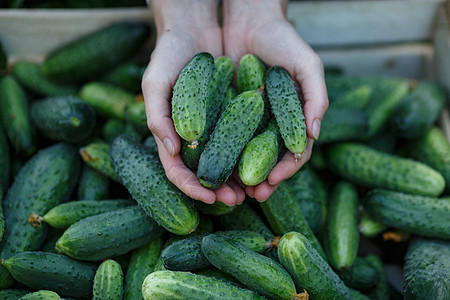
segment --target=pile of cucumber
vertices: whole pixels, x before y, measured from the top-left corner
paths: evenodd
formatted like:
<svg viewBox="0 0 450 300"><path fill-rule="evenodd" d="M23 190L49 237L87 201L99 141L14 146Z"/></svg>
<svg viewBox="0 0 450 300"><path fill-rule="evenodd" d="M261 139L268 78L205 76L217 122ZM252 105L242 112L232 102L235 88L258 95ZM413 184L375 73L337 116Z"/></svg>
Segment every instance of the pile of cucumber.
<svg viewBox="0 0 450 300"><path fill-rule="evenodd" d="M23 60L8 64L0 62L0 220L0 299L364 299L450 299L450 247L450 144L436 122L448 98L442 87L430 82L414 82L401 78L364 77L354 78L333 74L326 75L330 106L323 120L320 139L316 141L310 162L277 189L267 201L259 203L248 197L242 205L230 207L218 202L211 205L192 200L176 188L167 178L159 160L157 146L147 127L144 103L138 95L145 64L133 61L132 56L150 35L150 29L142 23L117 23L54 50L41 65ZM205 52L193 57L180 75L174 89L173 116L176 128L183 140L182 157L204 185L212 189L226 180L237 164L243 182L253 186L266 178L284 146L293 153L301 154L305 145L305 124L301 110L291 78L282 68L267 69L254 55L244 55L237 70L237 92L231 85L234 64L226 57L213 58ZM403 270L403 276L396 277L391 274L394 269ZM302 133L289 130L291 124Z"/></svg>

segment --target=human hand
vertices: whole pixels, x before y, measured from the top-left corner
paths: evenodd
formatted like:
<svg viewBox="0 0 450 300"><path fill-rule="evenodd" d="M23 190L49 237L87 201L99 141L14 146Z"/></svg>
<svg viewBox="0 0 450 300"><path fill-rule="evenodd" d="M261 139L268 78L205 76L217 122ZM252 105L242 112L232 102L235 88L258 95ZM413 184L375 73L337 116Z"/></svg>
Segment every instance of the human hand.
<svg viewBox="0 0 450 300"><path fill-rule="evenodd" d="M328 100L324 77L323 65L319 57L299 35L294 27L284 18L288 0L224 0L224 18L223 35L225 55L231 58L237 66L241 57L245 54L250 53L256 55L268 66L280 66L286 69L299 86L302 96L303 108L306 121L308 141L305 152L301 158L296 160L291 152L287 151L271 172L267 180L255 186L245 186L245 193L259 201L264 201L273 193L280 183L295 174L310 158L314 139L319 138L321 121L328 106Z"/></svg>

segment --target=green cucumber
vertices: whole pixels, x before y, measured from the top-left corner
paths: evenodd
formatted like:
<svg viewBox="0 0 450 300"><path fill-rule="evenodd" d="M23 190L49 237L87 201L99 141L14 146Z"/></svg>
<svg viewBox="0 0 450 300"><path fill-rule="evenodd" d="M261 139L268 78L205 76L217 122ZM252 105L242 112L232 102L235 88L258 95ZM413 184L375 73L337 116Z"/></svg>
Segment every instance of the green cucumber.
<svg viewBox="0 0 450 300"><path fill-rule="evenodd" d="M0 289L4 289L9 287L13 285L15 281L14 279L8 270L2 264L0 267Z"/></svg>
<svg viewBox="0 0 450 300"><path fill-rule="evenodd" d="M18 300L58 300L62 298L56 293L52 291L46 290L40 290L40 291L29 293L17 299Z"/></svg>
<svg viewBox="0 0 450 300"><path fill-rule="evenodd" d="M146 113L145 104L144 102L136 102L131 104L130 104L126 107L125 112L125 118L134 128L138 133L145 134L150 133L150 132L147 125L147 117Z"/></svg>
<svg viewBox="0 0 450 300"><path fill-rule="evenodd" d="M388 228L389 227L384 224L383 224L374 220L366 213L364 213L361 218L359 224L359 230L361 233L363 235L370 238L375 237L380 233L382 232Z"/></svg>
<svg viewBox="0 0 450 300"><path fill-rule="evenodd" d="M221 202L217 201L212 204L208 204L200 201L197 201L196 206L197 209L202 213L210 215L219 216L230 213L231 212L237 207L235 206L229 206Z"/></svg>
<svg viewBox="0 0 450 300"><path fill-rule="evenodd" d="M120 183L121 181L114 168L111 162L110 155L111 145L103 142L93 142L81 148L79 152L83 160L87 165L101 173L116 182Z"/></svg>
<svg viewBox="0 0 450 300"><path fill-rule="evenodd" d="M350 268L356 258L359 244L359 233L357 220L358 210L358 194L355 186L347 182L340 182L334 187L328 209L327 218L324 234L324 248L327 254L328 260L333 267L338 270L344 270Z"/></svg>
<svg viewBox="0 0 450 300"><path fill-rule="evenodd" d="M356 290L350 288L350 290L349 288L351 294L353 298L353 300L370 300L370 298Z"/></svg>
<svg viewBox="0 0 450 300"><path fill-rule="evenodd" d="M367 115L363 111L352 109L346 109L330 107L325 114L321 124L320 136L318 140L318 144L322 144L340 141L348 141L361 139L367 135L368 129L368 122Z"/></svg>
<svg viewBox="0 0 450 300"><path fill-rule="evenodd" d="M229 177L234 167L241 152L254 133L261 119L264 108L264 103L260 94L255 91L249 91L241 94L232 101L222 113L218 121L215 129L210 139L200 157L197 174L200 182L203 186L211 189L215 189L222 185Z"/></svg>
<svg viewBox="0 0 450 300"><path fill-rule="evenodd" d="M293 153L295 158L299 159L306 147L307 140L305 119L301 105L294 84L294 82L287 71L280 67L273 67L268 70L267 74L266 89L272 111L276 119L280 132L285 144L286 148Z"/></svg>
<svg viewBox="0 0 450 300"><path fill-rule="evenodd" d="M115 261L111 259L107 259L101 263L99 267L96 272L93 283L93 300L121 300L123 295L123 274L121 266Z"/></svg>
<svg viewBox="0 0 450 300"><path fill-rule="evenodd" d="M378 280L379 275L380 275L378 270L364 258L357 256L353 264L350 268L346 270L340 271L337 274L348 287L360 290L364 290L375 286Z"/></svg>
<svg viewBox="0 0 450 300"><path fill-rule="evenodd" d="M0 121L3 127L12 147L17 154L24 156L29 156L37 150L37 144L36 136L29 117L27 100L24 91L12 76L5 76L0 81L0 105L2 108L0 112Z"/></svg>
<svg viewBox="0 0 450 300"><path fill-rule="evenodd" d="M120 135L125 133L125 124L126 123L121 120L114 118L109 118L104 124L101 129L101 132L102 136L107 143L112 143L116 137L117 138Z"/></svg>
<svg viewBox="0 0 450 300"><path fill-rule="evenodd" d="M213 57L209 53L203 52L194 56L187 64L180 73L173 89L172 100L172 117L176 131L181 138L191 143L191 147L195 149L198 143L198 139L202 136L206 125L206 103L208 95L208 81L213 71L214 65Z"/></svg>
<svg viewBox="0 0 450 300"><path fill-rule="evenodd" d="M374 190L364 197L364 209L373 219L386 225L405 230L418 235L434 238L445 239L450 239L450 198L438 198L414 195L385 190Z"/></svg>
<svg viewBox="0 0 450 300"><path fill-rule="evenodd" d="M306 289L313 299L353 299L349 290L324 259L320 255L305 236L296 232L288 232L280 240L278 247L278 255L281 263L288 271L294 280L298 290Z"/></svg>
<svg viewBox="0 0 450 300"><path fill-rule="evenodd" d="M56 248L55 250L57 240L61 237L64 231L65 230L57 229L52 229L54 230L50 230L49 233L46 238L45 242L40 249L41 252L44 252L57 253Z"/></svg>
<svg viewBox="0 0 450 300"><path fill-rule="evenodd" d="M210 268L201 269L196 271L195 274L204 276L211 277L232 283L239 286L240 287L244 287L238 280L231 275L224 272L214 267L210 267Z"/></svg>
<svg viewBox="0 0 450 300"><path fill-rule="evenodd" d="M384 188L407 193L429 196L438 196L444 189L445 185L445 181L441 174L421 163L378 151L361 144L351 143L342 143L330 146L327 150L327 157L330 169L339 175L347 179L365 186Z"/></svg>
<svg viewBox="0 0 450 300"><path fill-rule="evenodd" d="M404 272L404 293L405 299L449 299L450 295L450 284L448 277L450 270L450 262L448 258L450 257L450 241L444 241L436 240L415 239L411 243L406 254Z"/></svg>
<svg viewBox="0 0 450 300"><path fill-rule="evenodd" d="M7 300L16 300L25 295L29 293L29 291L28 290L12 289L4 289L0 290L0 299Z"/></svg>
<svg viewBox="0 0 450 300"><path fill-rule="evenodd" d="M90 263L82 262L75 260L63 255L51 253L39 252L23 252L3 261L3 265L7 268L15 279L19 282L34 289L46 289L54 291L63 296L86 298L90 298L92 294L92 284L95 274L96 266Z"/></svg>
<svg viewBox="0 0 450 300"><path fill-rule="evenodd" d="M63 229L87 217L96 215L114 210L135 204L133 201L125 200L105 200L97 201L82 200L78 201L73 201L61 204L54 207L42 216L42 220L55 228Z"/></svg>
<svg viewBox="0 0 450 300"><path fill-rule="evenodd" d="M241 57L237 73L237 82L239 93L247 91L259 89L263 85L265 81L266 73L266 68L264 64L255 56L251 54L246 54Z"/></svg>
<svg viewBox="0 0 450 300"><path fill-rule="evenodd" d="M47 56L42 66L42 70L45 75L55 80L67 82L74 82L98 78L98 76L135 54L136 50L144 43L150 33L150 29L147 24L142 23L120 22L103 28L99 30L84 36L61 47L56 49Z"/></svg>
<svg viewBox="0 0 450 300"><path fill-rule="evenodd" d="M142 287L145 277L149 274L153 272L158 258L160 256L163 245L163 241L162 238L157 238L148 244L133 251L126 274L125 280L124 299L127 300L143 300L142 291Z"/></svg>
<svg viewBox="0 0 450 300"><path fill-rule="evenodd" d="M111 149L111 160L116 170L127 189L133 197L144 210L148 214L161 226L172 233L180 235L185 235L195 231L199 221L198 213L194 207L192 201L172 184L167 178L158 158L154 157L147 149L130 136L126 135L122 135L113 142Z"/></svg>
<svg viewBox="0 0 450 300"><path fill-rule="evenodd" d="M388 130L383 131L379 132L366 141L366 145L376 150L384 152L393 154L395 153L398 140L394 133Z"/></svg>
<svg viewBox="0 0 450 300"><path fill-rule="evenodd" d="M368 85L362 85L350 89L342 93L337 97L330 102L330 108L338 108L356 110L362 110L366 107L370 100L372 93L372 88Z"/></svg>
<svg viewBox="0 0 450 300"><path fill-rule="evenodd" d="M217 268L232 275L249 288L265 296L278 299L291 299L296 291L293 280L282 266L271 259L260 254L248 248L231 238L214 234L204 237L202 244L202 250L207 259Z"/></svg>
<svg viewBox="0 0 450 300"><path fill-rule="evenodd" d="M435 122L444 107L446 100L446 94L445 89L435 83L429 82L421 82L400 102L396 106L393 111L391 116L390 123L393 132L400 137L411 139L418 138L427 132Z"/></svg>
<svg viewBox="0 0 450 300"><path fill-rule="evenodd" d="M238 95L236 90L234 87L230 86L229 86L226 91L223 97L222 105L221 106L221 111L224 111L227 105L234 100L237 96Z"/></svg>
<svg viewBox="0 0 450 300"><path fill-rule="evenodd" d="M104 175L90 167L84 164L80 177L78 185L78 199L83 200L100 200L107 199L109 190L109 179Z"/></svg>
<svg viewBox="0 0 450 300"><path fill-rule="evenodd" d="M9 147L6 136L5 135L1 126L0 127L0 168L3 172L0 172L0 198L2 198L3 194L5 194L10 183L10 164L11 166L10 160L10 156ZM0 239L1 241L1 237L0 235Z"/></svg>
<svg viewBox="0 0 450 300"><path fill-rule="evenodd" d="M76 96L60 96L45 99L32 104L30 109L32 121L43 134L50 139L57 141L63 141L75 143L85 140L91 135L95 126L95 112L92 107L84 102Z"/></svg>
<svg viewBox="0 0 450 300"><path fill-rule="evenodd" d="M147 276L144 281L142 292L144 300L188 299L232 300L233 299L248 300L261 300L266 299L252 291L241 288L235 285L216 278L193 274L188 272L158 271Z"/></svg>
<svg viewBox="0 0 450 300"><path fill-rule="evenodd" d="M70 226L64 233L58 241L56 245L57 250L62 252L73 258L81 260L96 261L120 255L146 244L158 237L163 233L161 228L137 206L131 206L85 218Z"/></svg>
<svg viewBox="0 0 450 300"><path fill-rule="evenodd" d="M102 80L120 87L135 93L141 92L141 88L142 78L144 73L147 66L146 64L138 62L128 62L120 65L109 72L102 78Z"/></svg>
<svg viewBox="0 0 450 300"><path fill-rule="evenodd" d="M372 266L378 270L379 274L378 280L375 287L372 288L364 293L371 299L378 300L389 300L389 287L387 279L386 274L383 267L383 263L379 257L375 255L367 255L366 259Z"/></svg>
<svg viewBox="0 0 450 300"><path fill-rule="evenodd" d="M261 202L260 205L274 233L278 235L282 235L291 231L296 231L301 233L307 237L321 256L325 258L325 254L319 242L311 229L308 225L304 217L299 204L293 197L292 193L289 191L287 183L282 182L272 195L264 202Z"/></svg>
<svg viewBox="0 0 450 300"><path fill-rule="evenodd" d="M41 66L36 63L27 61L18 61L14 63L12 73L17 80L24 86L32 92L41 96L61 96L76 95L78 90L77 86L71 85L66 85L53 82L44 76L41 69Z"/></svg>

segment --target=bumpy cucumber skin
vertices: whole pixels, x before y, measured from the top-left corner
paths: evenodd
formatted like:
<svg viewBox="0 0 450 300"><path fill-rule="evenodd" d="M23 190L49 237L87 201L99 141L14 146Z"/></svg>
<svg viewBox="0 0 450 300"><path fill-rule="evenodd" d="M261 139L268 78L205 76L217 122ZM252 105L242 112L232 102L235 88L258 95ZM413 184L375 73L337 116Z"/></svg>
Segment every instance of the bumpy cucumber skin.
<svg viewBox="0 0 450 300"><path fill-rule="evenodd" d="M133 251L132 256L131 256L126 274L125 281L124 300L143 300L142 291L142 286L146 276L154 271L157 259L159 258L163 246L163 242L162 238L157 238L148 244Z"/></svg>
<svg viewBox="0 0 450 300"><path fill-rule="evenodd" d="M280 67L271 67L267 73L266 90L274 116L275 116L280 132L285 144L286 148L294 154L297 158L302 154L306 147L307 140L305 119L301 105L294 84L294 82L286 70Z"/></svg>
<svg viewBox="0 0 450 300"><path fill-rule="evenodd" d="M188 272L158 271L151 274L146 277L142 288L143 300L189 299L200 299L223 300L225 299L260 300L266 299L252 291L240 288L235 285L216 278L193 274Z"/></svg>
<svg viewBox="0 0 450 300"><path fill-rule="evenodd" d="M137 93L141 92L141 88L142 78L144 73L147 66L146 64L137 62L128 62L120 65L109 72L102 80L114 84L132 92Z"/></svg>
<svg viewBox="0 0 450 300"><path fill-rule="evenodd" d="M263 85L265 81L266 73L266 68L262 62L255 56L251 54L245 54L240 60L238 69L237 74L237 82L239 93L247 91L259 89Z"/></svg>
<svg viewBox="0 0 450 300"><path fill-rule="evenodd" d="M221 202L217 201L212 204L209 204L199 201L196 203L196 207L201 213L210 215L219 216L229 213L234 210L237 206L229 206Z"/></svg>
<svg viewBox="0 0 450 300"><path fill-rule="evenodd" d="M389 299L389 287L386 275L383 267L383 263L379 257L375 255L367 255L366 259L372 266L378 270L379 274L378 280L376 286L366 291L366 295L371 299L378 300L385 300Z"/></svg>
<svg viewBox="0 0 450 300"><path fill-rule="evenodd" d="M404 290L405 299L449 299L450 295L450 284L448 280L448 275L450 271L450 262L448 258L450 257L450 242L446 241L434 240L416 239L411 242L407 253L404 271L405 281L403 286Z"/></svg>
<svg viewBox="0 0 450 300"><path fill-rule="evenodd" d="M111 145L103 142L93 142L81 148L79 152L83 160L87 165L101 173L107 177L119 183L122 183L113 166L110 157Z"/></svg>
<svg viewBox="0 0 450 300"><path fill-rule="evenodd" d="M245 288L238 280L231 275L211 266L210 268L202 269L195 272L195 274L210 277L232 283L240 287Z"/></svg>
<svg viewBox="0 0 450 300"><path fill-rule="evenodd" d="M232 275L245 285L255 291L265 296L277 299L290 299L296 291L294 283L292 279L283 267L271 259L249 249L238 242L228 237L211 234L204 238L202 244L202 250L207 259L216 267L221 270Z"/></svg>
<svg viewBox="0 0 450 300"><path fill-rule="evenodd" d="M96 272L93 283L93 300L121 300L123 295L123 272L121 267L115 260L109 259L101 263L99 267Z"/></svg>
<svg viewBox="0 0 450 300"><path fill-rule="evenodd" d="M189 234L195 230L199 221L199 216L191 200L179 190L168 180L162 167L158 159L148 152L145 147L141 145L134 139L127 135L122 135L113 142L111 149L111 160L117 172L130 193L136 201L158 224L174 234L183 235Z"/></svg>
<svg viewBox="0 0 450 300"><path fill-rule="evenodd" d="M78 187L78 199L83 200L100 200L107 199L109 191L109 179L104 175L90 167L85 164L81 173L79 182Z"/></svg>
<svg viewBox="0 0 450 300"><path fill-rule="evenodd" d="M375 190L366 195L364 202L364 207L366 212L375 220L384 224L423 236L442 239L450 239L450 198L437 198L408 194L385 190Z"/></svg>
<svg viewBox="0 0 450 300"><path fill-rule="evenodd" d="M40 290L40 291L29 293L17 299L18 300L58 300L62 298L56 293L52 291L46 290Z"/></svg>
<svg viewBox="0 0 450 300"><path fill-rule="evenodd" d="M352 143L342 143L330 146L327 150L327 157L330 169L336 173L347 179L365 186L384 188L407 193L429 196L438 196L444 189L445 185L445 181L441 174L421 163L381 152L360 144Z"/></svg>
<svg viewBox="0 0 450 300"><path fill-rule="evenodd" d="M322 144L341 141L359 140L366 136L368 131L368 122L367 115L362 111L351 109L343 109L330 107L325 114L321 124L320 136L318 140L318 144Z"/></svg>
<svg viewBox="0 0 450 300"><path fill-rule="evenodd" d="M0 121L1 121L6 134L13 148L17 154L24 156L29 156L35 152L37 148L36 143L36 136L31 124L31 121L29 117L28 106L25 94L23 90L12 76L5 76L0 81L0 104L1 108L0 115Z"/></svg>
<svg viewBox="0 0 450 300"><path fill-rule="evenodd" d="M54 291L63 296L90 298L92 294L92 283L95 275L96 265L89 263L77 261L66 256L52 253L38 252L22 252L4 261L3 264L11 273L17 281L34 289L46 289Z"/></svg>
<svg viewBox="0 0 450 300"><path fill-rule="evenodd" d="M56 245L57 250L62 252L75 259L91 261L96 261L116 256L123 254L148 243L163 234L163 230L154 221L137 206L131 206L85 218L70 226L64 233L58 241Z"/></svg>
<svg viewBox="0 0 450 300"><path fill-rule="evenodd" d="M202 136L206 126L206 103L208 95L208 82L214 67L214 59L209 53L203 52L194 56L183 69L180 73L173 89L172 102L172 117L177 133L185 140L189 142L193 142L198 140Z"/></svg>
<svg viewBox="0 0 450 300"><path fill-rule="evenodd" d="M226 91L224 95L224 96L221 107L221 111L223 111L229 103L233 101L237 96L238 94L236 90L233 86L229 86Z"/></svg>
<svg viewBox="0 0 450 300"><path fill-rule="evenodd" d="M45 75L56 80L63 82L76 82L88 79L93 79L97 78L106 71L134 54L137 49L141 46L148 36L150 32L150 28L145 24L141 23L121 22L109 26L87 35L68 44L56 50L48 55L42 66L42 70Z"/></svg>
<svg viewBox="0 0 450 300"><path fill-rule="evenodd" d="M2 198L3 194L5 194L9 185L10 181L10 156L9 147L6 136L5 135L1 126L0 127L0 170L2 170L2 172L0 172L0 198ZM0 235L0 239L1 241L1 237Z"/></svg>
<svg viewBox="0 0 450 300"><path fill-rule="evenodd" d="M17 80L24 86L33 92L41 96L61 96L76 95L78 90L76 86L60 84L51 81L45 77L41 70L41 67L37 63L26 61L18 61L14 63L12 73Z"/></svg>
<svg viewBox="0 0 450 300"><path fill-rule="evenodd" d="M294 280L298 290L306 289L313 299L353 299L349 290L324 259L319 254L314 248L306 237L299 233L295 232L288 232L280 240L278 247L278 255L281 263L288 271Z"/></svg>
<svg viewBox="0 0 450 300"><path fill-rule="evenodd" d="M262 117L264 108L264 103L259 93L255 91L249 91L241 94L232 101L221 115L206 147L200 157L197 174L200 182L203 186L211 189L215 189L222 185L229 177L241 152L254 133Z"/></svg>
<svg viewBox="0 0 450 300"><path fill-rule="evenodd" d="M362 257L357 257L352 265L349 269L337 272L338 275L348 287L360 290L364 290L372 287L376 285L379 275L379 271Z"/></svg>
<svg viewBox="0 0 450 300"><path fill-rule="evenodd" d="M401 137L410 139L417 138L421 136L430 129L435 122L446 102L446 94L444 89L435 83L429 82L421 82L394 108L390 121L392 131Z"/></svg>
<svg viewBox="0 0 450 300"><path fill-rule="evenodd" d="M0 299L7 300L16 300L25 295L29 293L29 291L28 290L10 289L4 289L0 290Z"/></svg>
<svg viewBox="0 0 450 300"><path fill-rule="evenodd" d="M301 233L307 237L318 252L324 259L326 256L319 242L311 229L308 225L304 217L299 205L292 195L288 188L287 183L282 182L272 195L264 202L259 203L273 231L279 236L291 231L296 231Z"/></svg>
<svg viewBox="0 0 450 300"><path fill-rule="evenodd" d="M374 220L369 216L365 213L364 213L360 220L359 225L359 229L362 235L371 238L376 236L380 233L388 228L386 225L381 223Z"/></svg>
<svg viewBox="0 0 450 300"><path fill-rule="evenodd" d="M72 201L58 205L49 210L42 218L43 221L55 228L63 229L87 217L115 210L135 204L133 201L125 200L102 200L96 201L80 200L78 201Z"/></svg>
<svg viewBox="0 0 450 300"><path fill-rule="evenodd" d="M330 263L336 270L345 270L352 266L357 254L359 243L359 234L357 218L358 214L358 194L356 188L351 184L347 182L340 182L334 187L328 209L327 218L324 235L324 248Z"/></svg>

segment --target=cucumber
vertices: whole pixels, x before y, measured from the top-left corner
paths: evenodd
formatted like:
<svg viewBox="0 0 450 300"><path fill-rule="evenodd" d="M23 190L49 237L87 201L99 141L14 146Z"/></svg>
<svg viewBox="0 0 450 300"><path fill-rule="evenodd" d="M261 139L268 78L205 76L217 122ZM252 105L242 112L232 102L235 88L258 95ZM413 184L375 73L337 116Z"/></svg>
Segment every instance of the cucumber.
<svg viewBox="0 0 450 300"><path fill-rule="evenodd" d="M245 288L238 280L229 274L226 273L214 267L209 267L211 268L202 269L195 272L195 274L204 276L211 277L218 279L235 284L236 285Z"/></svg>
<svg viewBox="0 0 450 300"><path fill-rule="evenodd" d="M405 299L448 299L450 296L450 284L448 280L448 275L450 272L450 262L448 258L450 257L450 242L437 240L414 239L411 243L406 254L404 272L404 293Z"/></svg>
<svg viewBox="0 0 450 300"><path fill-rule="evenodd" d="M7 300L16 300L25 295L29 293L29 291L28 290L12 289L4 289L0 290L0 299Z"/></svg>
<svg viewBox="0 0 450 300"><path fill-rule="evenodd" d="M52 291L46 290L40 290L40 291L29 293L17 299L20 300L58 300L62 298L56 293Z"/></svg>
<svg viewBox="0 0 450 300"><path fill-rule="evenodd" d="M450 198L437 198L414 195L385 190L374 190L364 197L364 206L365 210L373 219L386 225L405 230L418 235L434 238L445 239L450 239L450 220L448 216L450 215Z"/></svg>
<svg viewBox="0 0 450 300"><path fill-rule="evenodd" d="M198 213L194 207L192 201L172 184L168 180L158 159L148 152L145 147L140 144L130 136L122 135L113 142L111 149L111 160L118 174L132 196L144 210L148 214L161 226L172 233L180 235L185 235L195 231L199 221Z"/></svg>
<svg viewBox="0 0 450 300"><path fill-rule="evenodd" d="M206 103L208 95L208 81L213 71L214 65L214 59L209 53L203 52L194 56L187 64L180 73L173 89L172 100L172 117L176 131L181 138L191 143L191 147L195 149L198 143L198 139L202 136L206 125Z"/></svg>
<svg viewBox="0 0 450 300"><path fill-rule="evenodd" d="M139 62L128 62L120 65L115 68L106 74L102 79L102 80L120 87L135 93L141 92L141 88L142 78L144 73L147 66L146 64Z"/></svg>
<svg viewBox="0 0 450 300"><path fill-rule="evenodd" d="M351 294L353 298L353 300L370 300L370 298L365 295L360 293L358 290L350 289L349 289Z"/></svg>
<svg viewBox="0 0 450 300"><path fill-rule="evenodd" d="M147 126L147 117L145 107L145 103L143 102L137 102L130 104L126 107L125 112L125 118L133 127L138 133L143 134L147 134L147 136L150 132Z"/></svg>
<svg viewBox="0 0 450 300"><path fill-rule="evenodd" d="M307 140L305 119L303 113L303 111L294 84L294 82L287 71L280 67L271 67L267 73L266 90L272 111L276 119L280 132L285 144L286 148L293 153L296 159L300 158L306 147Z"/></svg>
<svg viewBox="0 0 450 300"><path fill-rule="evenodd" d="M123 295L123 274L121 266L115 261L111 259L107 259L101 263L99 267L96 272L93 283L93 300L121 300Z"/></svg>
<svg viewBox="0 0 450 300"><path fill-rule="evenodd" d="M109 180L106 176L86 165L85 164L81 172L80 179L78 185L78 199L87 200L100 200L107 199L109 190Z"/></svg>
<svg viewBox="0 0 450 300"><path fill-rule="evenodd" d="M38 252L23 252L3 261L3 264L10 272L17 281L25 285L34 289L47 289L55 292L62 296L67 296L81 298L90 298L92 294L92 284L95 274L96 266L90 263L82 262L72 259L66 256L52 253Z"/></svg>
<svg viewBox="0 0 450 300"><path fill-rule="evenodd" d="M218 121L215 129L210 139L200 157L197 174L200 182L205 188L215 189L222 185L228 179L234 167L241 152L254 133L261 119L264 108L264 103L259 93L255 91L249 91L241 94L230 103L222 113Z"/></svg>
<svg viewBox="0 0 450 300"><path fill-rule="evenodd" d="M142 292L142 287L145 277L149 274L153 272L158 258L160 256L163 245L163 241L162 238L157 238L148 244L137 249L133 251L132 255L130 259L128 269L126 273L125 281L124 298L126 300L138 300L143 299Z"/></svg>
<svg viewBox="0 0 450 300"><path fill-rule="evenodd" d="M362 110L366 107L369 102L371 98L372 92L372 88L368 85L362 85L350 89L342 93L337 97L330 102L330 108L337 108L355 110Z"/></svg>
<svg viewBox="0 0 450 300"><path fill-rule="evenodd" d="M73 201L61 204L54 207L42 216L42 220L55 228L64 229L77 222L87 217L96 215L114 210L135 204L133 201L125 200L109 200L95 201L81 200L79 201Z"/></svg>
<svg viewBox="0 0 450 300"><path fill-rule="evenodd" d="M226 106L235 99L237 95L238 95L236 90L233 86L229 86L226 90L225 94L224 94L222 103L221 107L221 111L225 110Z"/></svg>
<svg viewBox="0 0 450 300"><path fill-rule="evenodd" d="M359 230L361 233L363 235L370 238L375 237L380 233L387 229L389 227L379 222L375 221L369 216L365 213L364 213L359 223Z"/></svg>
<svg viewBox="0 0 450 300"><path fill-rule="evenodd" d="M389 287L385 271L384 272L383 264L381 260L378 256L374 255L369 255L365 258L370 264L378 270L379 274L377 283L375 287L365 292L365 293L370 299L379 300L389 300Z"/></svg>
<svg viewBox="0 0 450 300"><path fill-rule="evenodd" d="M57 229L52 229L54 230L50 230L43 245L40 249L41 252L44 252L57 253L55 248L57 240L61 237L64 231L65 230Z"/></svg>
<svg viewBox="0 0 450 300"><path fill-rule="evenodd" d="M81 148L79 152L83 160L87 165L96 170L102 174L118 183L122 183L114 168L111 162L110 155L111 145L103 142L93 142Z"/></svg>
<svg viewBox="0 0 450 300"><path fill-rule="evenodd" d="M264 64L255 56L251 54L246 54L241 57L237 73L237 82L239 93L247 91L259 89L263 85L265 81L266 73L266 68Z"/></svg>
<svg viewBox="0 0 450 300"><path fill-rule="evenodd" d="M14 63L12 73L17 80L24 86L32 92L41 96L61 96L76 95L79 89L74 85L69 85L61 84L53 82L44 76L41 69L41 66L36 63L27 61L18 61Z"/></svg>
<svg viewBox="0 0 450 300"><path fill-rule="evenodd" d="M117 118L123 120L125 119L125 110L128 105L132 105L134 102L134 96L126 91L111 85L99 82L91 82L83 85L79 93L80 98L84 100L88 104L93 107L98 114L107 118Z"/></svg>
<svg viewBox="0 0 450 300"><path fill-rule="evenodd" d="M427 132L435 122L444 107L446 100L446 92L442 87L432 82L421 82L400 102L395 106L390 119L390 124L393 132L400 137L411 139L418 138Z"/></svg>
<svg viewBox="0 0 450 300"><path fill-rule="evenodd" d="M296 232L289 232L281 237L278 247L278 255L281 263L288 271L294 280L297 290L306 289L313 299L353 299L349 290L341 280L316 250L305 236Z"/></svg>
<svg viewBox="0 0 450 300"><path fill-rule="evenodd" d="M2 198L3 194L6 193L8 186L9 188L10 178L10 164L11 166L10 160L10 156L9 147L6 136L5 135L1 126L0 127L0 168L3 172L0 172L0 198ZM0 239L1 241L1 237L0 235Z"/></svg>
<svg viewBox="0 0 450 300"><path fill-rule="evenodd" d="M151 135L144 140L143 145L151 154L157 158L159 157L158 149L157 144L153 136Z"/></svg>
<svg viewBox="0 0 450 300"><path fill-rule="evenodd" d="M260 294L271 298L282 299L290 299L296 291L293 280L282 266L271 259L260 254L248 248L231 238L214 234L204 237L202 244L202 250L207 259L217 268L233 276L246 286Z"/></svg>
<svg viewBox="0 0 450 300"><path fill-rule="evenodd" d="M85 140L91 135L95 126L95 112L92 107L84 102L76 96L58 96L60 97L47 98L43 100L35 102L31 105L31 117L33 122L40 131L47 137L52 140L59 141L63 141L75 143Z"/></svg>
<svg viewBox="0 0 450 300"><path fill-rule="evenodd" d="M359 243L359 233L357 220L358 210L358 194L356 188L351 184L347 182L340 182L334 187L328 209L327 220L324 232L324 247L330 264L337 270L345 270L352 266L357 254Z"/></svg>
<svg viewBox="0 0 450 300"><path fill-rule="evenodd" d="M394 154L396 150L397 142L398 142L397 138L392 131L387 130L379 132L366 141L366 145L376 150L388 153Z"/></svg>
<svg viewBox="0 0 450 300"><path fill-rule="evenodd" d="M1 43L0 41L0 71L3 71L7 66L7 56L5 52Z"/></svg>
<svg viewBox="0 0 450 300"><path fill-rule="evenodd" d="M212 204L208 204L200 201L197 201L196 206L197 209L202 213L209 215L219 216L230 213L231 212L237 207L235 206L229 206L221 202L216 201Z"/></svg>
<svg viewBox="0 0 450 300"><path fill-rule="evenodd" d="M343 143L330 146L326 152L330 169L339 175L347 179L365 186L384 188L407 193L429 196L438 196L444 190L445 182L442 175L422 163L402 158L375 150L361 144L351 143Z"/></svg>
<svg viewBox="0 0 450 300"><path fill-rule="evenodd" d="M337 274L348 287L360 290L365 290L372 287L376 285L378 278L380 275L378 270L364 258L357 256L353 264L350 268L346 270L340 271Z"/></svg>
<svg viewBox="0 0 450 300"><path fill-rule="evenodd" d="M188 299L232 300L233 299L250 300L261 300L266 299L252 291L241 288L235 285L216 278L193 274L188 272L158 271L147 276L144 281L142 292L144 300Z"/></svg>
<svg viewBox="0 0 450 300"><path fill-rule="evenodd" d="M13 285L15 281L14 280L14 279L8 270L2 264L0 267L0 289L5 289Z"/></svg>
<svg viewBox="0 0 450 300"><path fill-rule="evenodd" d="M322 257L326 257L324 252L319 242L311 229L308 225L305 219L298 203L293 197L288 188L287 183L282 182L272 195L264 202L261 202L260 205L274 233L278 235L282 235L288 232L293 231L301 232L304 235L309 239L311 243Z"/></svg>
<svg viewBox="0 0 450 300"><path fill-rule="evenodd" d="M120 135L125 133L125 124L126 123L121 120L114 118L109 118L104 124L101 129L101 132L102 136L107 143L112 143L116 137L117 138Z"/></svg>
<svg viewBox="0 0 450 300"><path fill-rule="evenodd" d="M27 100L24 91L12 76L5 76L0 81L0 105L2 108L0 112L0 121L13 148L16 153L22 156L29 156L37 150L37 144L36 136L29 117Z"/></svg>
<svg viewBox="0 0 450 300"><path fill-rule="evenodd" d="M150 29L147 24L142 23L120 22L103 28L99 30L84 36L61 47L56 49L47 56L42 66L42 72L47 76L53 79L63 82L76 82L85 80L98 78L98 76L135 54L136 50L144 43L150 33Z"/></svg>

